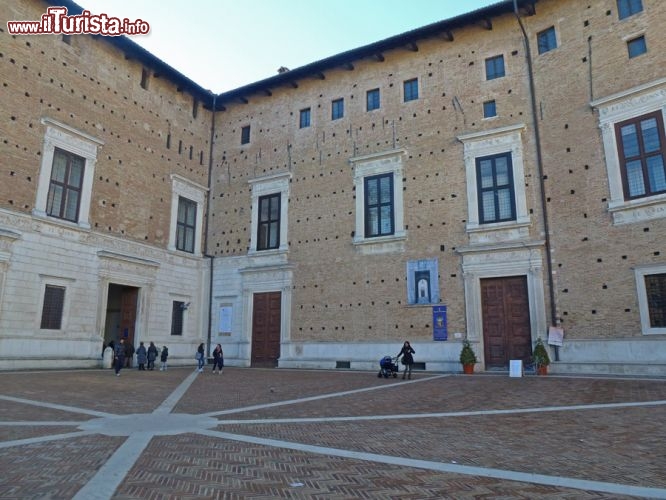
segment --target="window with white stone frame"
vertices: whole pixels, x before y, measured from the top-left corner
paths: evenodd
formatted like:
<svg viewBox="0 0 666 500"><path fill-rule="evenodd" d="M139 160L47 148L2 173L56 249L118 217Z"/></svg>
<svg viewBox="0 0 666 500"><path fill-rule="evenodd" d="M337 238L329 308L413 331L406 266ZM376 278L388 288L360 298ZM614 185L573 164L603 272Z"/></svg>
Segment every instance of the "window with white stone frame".
<svg viewBox="0 0 666 500"><path fill-rule="evenodd" d="M249 181L252 191L252 210L251 237L249 254L259 254L265 255L286 252L288 248L288 206L291 172L275 174L253 179Z"/></svg>
<svg viewBox="0 0 666 500"><path fill-rule="evenodd" d="M655 334L662 335L666 334L666 264L656 265L637 266L634 270L637 288L637 299L638 297L642 333L645 335L651 335Z"/></svg>
<svg viewBox="0 0 666 500"><path fill-rule="evenodd" d="M168 250L177 251L198 255L202 253L202 239L205 199L207 188L178 175L171 174L172 188L170 232Z"/></svg>
<svg viewBox="0 0 666 500"><path fill-rule="evenodd" d="M403 148L351 158L350 162L354 168L354 178L356 213L356 226L352 243L361 251L370 253L398 251L403 249L407 234L404 225L403 191L402 187L404 170L403 159L406 152Z"/></svg>
<svg viewBox="0 0 666 500"><path fill-rule="evenodd" d="M490 231L507 228L524 227L530 223L525 190L525 176L523 158L522 131L526 127L522 124L465 135L457 138L464 144L468 211L467 232Z"/></svg>
<svg viewBox="0 0 666 500"><path fill-rule="evenodd" d="M64 331L68 328L67 319L67 312L70 308L70 295L68 292L75 281L72 279L58 276L44 275L40 275L40 298L39 305L40 309L35 318L37 330L47 331Z"/></svg>
<svg viewBox="0 0 666 500"><path fill-rule="evenodd" d="M609 188L608 210L616 225L633 223L666 217L666 138L664 134L664 115L666 108L666 77L616 94L595 100L590 105L597 110L603 145Z"/></svg>
<svg viewBox="0 0 666 500"><path fill-rule="evenodd" d="M86 229L90 228L89 220L93 181L99 146L103 145L102 141L70 126L49 118L44 118L40 121L46 128L43 145L41 164L37 188L37 193L33 215L74 224Z"/></svg>

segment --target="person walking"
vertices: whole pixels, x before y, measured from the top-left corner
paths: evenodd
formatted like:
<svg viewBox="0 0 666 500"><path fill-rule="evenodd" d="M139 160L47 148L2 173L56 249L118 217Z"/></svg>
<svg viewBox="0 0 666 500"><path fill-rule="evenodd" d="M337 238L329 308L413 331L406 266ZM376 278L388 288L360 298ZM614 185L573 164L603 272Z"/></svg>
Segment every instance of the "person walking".
<svg viewBox="0 0 666 500"><path fill-rule="evenodd" d="M167 361L169 353L168 350L167 346L163 346L160 356L161 364L160 371L166 371L167 369Z"/></svg>
<svg viewBox="0 0 666 500"><path fill-rule="evenodd" d="M121 338L118 344L116 344L115 349L114 363L115 369L115 373L117 377L120 376L120 372L125 363L125 351L124 338Z"/></svg>
<svg viewBox="0 0 666 500"><path fill-rule="evenodd" d="M408 379L411 379L412 366L414 362L412 355L416 353L410 344L409 341L405 341L401 350L398 355L398 357L402 356L402 363L405 367L402 379L405 379L406 374Z"/></svg>
<svg viewBox="0 0 666 500"><path fill-rule="evenodd" d="M125 367L127 368L131 368L132 366L133 357L135 352L135 348L131 340L127 339L125 343L125 355L126 361Z"/></svg>
<svg viewBox="0 0 666 500"><path fill-rule="evenodd" d="M148 369L152 371L154 368L154 364L158 354L156 346L155 346L154 342L151 341L147 351Z"/></svg>
<svg viewBox="0 0 666 500"><path fill-rule="evenodd" d="M198 347L195 355L195 359L197 360L198 365L197 369L199 372L203 372L204 362L204 343L201 343Z"/></svg>
<svg viewBox="0 0 666 500"><path fill-rule="evenodd" d="M223 352L221 344L217 344L213 352L213 373L216 373L216 368L218 374L222 373L224 365L224 361Z"/></svg>
<svg viewBox="0 0 666 500"><path fill-rule="evenodd" d="M147 361L147 352L143 342L141 341L139 346L137 350L136 350L138 369L140 371L145 371L145 365Z"/></svg>

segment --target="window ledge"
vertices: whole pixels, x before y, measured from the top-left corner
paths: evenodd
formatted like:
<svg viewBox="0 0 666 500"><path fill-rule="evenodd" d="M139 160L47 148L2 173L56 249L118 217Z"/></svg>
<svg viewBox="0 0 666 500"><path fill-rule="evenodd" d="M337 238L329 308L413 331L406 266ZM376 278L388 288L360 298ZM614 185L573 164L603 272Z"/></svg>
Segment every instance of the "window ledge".
<svg viewBox="0 0 666 500"><path fill-rule="evenodd" d="M482 224L476 223L468 223L466 229L467 233L475 233L495 231L525 227L529 227L531 223L528 216L525 218L520 218L517 220L495 223L486 223Z"/></svg>
<svg viewBox="0 0 666 500"><path fill-rule="evenodd" d="M627 201L623 200L613 201L609 203L608 210L612 216L614 225L618 225L634 223L655 219L666 218L666 194L662 194L650 197Z"/></svg>
<svg viewBox="0 0 666 500"><path fill-rule="evenodd" d="M72 229L76 229L89 231L91 229L91 225L88 223L74 222L47 215L46 213L42 211L37 209L33 209L32 213L33 217L37 218L50 223Z"/></svg>
<svg viewBox="0 0 666 500"><path fill-rule="evenodd" d="M274 249L260 250L249 250L247 256L272 256L285 254L288 252L288 248L283 248Z"/></svg>
<svg viewBox="0 0 666 500"><path fill-rule="evenodd" d="M360 253L364 255L371 254L396 253L405 251L405 243L407 239L407 231L402 231L393 235L387 236L368 238L354 238L352 243Z"/></svg>

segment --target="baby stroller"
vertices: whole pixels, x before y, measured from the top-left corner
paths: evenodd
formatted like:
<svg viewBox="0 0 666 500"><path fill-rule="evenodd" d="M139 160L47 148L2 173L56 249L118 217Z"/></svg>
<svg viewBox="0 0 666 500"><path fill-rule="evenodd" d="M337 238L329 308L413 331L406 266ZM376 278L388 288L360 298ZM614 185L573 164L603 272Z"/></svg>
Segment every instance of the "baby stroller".
<svg viewBox="0 0 666 500"><path fill-rule="evenodd" d="M395 379L397 376L399 371L399 367L397 362L399 358L393 358L390 356L385 356L379 362L380 366L380 370L377 375L380 379L383 375L384 378L388 378L392 375Z"/></svg>

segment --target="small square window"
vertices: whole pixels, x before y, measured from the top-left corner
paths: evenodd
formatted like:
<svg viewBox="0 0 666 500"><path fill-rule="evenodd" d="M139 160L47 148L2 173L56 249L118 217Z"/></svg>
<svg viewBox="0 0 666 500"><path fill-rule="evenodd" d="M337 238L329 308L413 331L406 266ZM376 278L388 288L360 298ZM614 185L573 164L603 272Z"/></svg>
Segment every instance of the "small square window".
<svg viewBox="0 0 666 500"><path fill-rule="evenodd" d="M414 78L406 81L403 83L404 89L404 103L409 101L418 99L419 95L418 94L418 79Z"/></svg>
<svg viewBox="0 0 666 500"><path fill-rule="evenodd" d="M367 108L366 106L367 111L371 111L380 108L380 91L378 88L367 91Z"/></svg>
<svg viewBox="0 0 666 500"><path fill-rule="evenodd" d="M646 53L647 49L644 35L639 37L631 40L627 42L627 46L628 50L629 58L633 58Z"/></svg>
<svg viewBox="0 0 666 500"><path fill-rule="evenodd" d="M486 77L487 81L505 76L505 71L503 54L495 57L489 58L485 60Z"/></svg>
<svg viewBox="0 0 666 500"><path fill-rule="evenodd" d="M344 115L344 99L340 98L332 101L332 112L331 119L336 120L342 118Z"/></svg>
<svg viewBox="0 0 666 500"><path fill-rule="evenodd" d="M310 127L311 121L311 108L308 108L300 110L299 123L299 128L306 128Z"/></svg>
<svg viewBox="0 0 666 500"><path fill-rule="evenodd" d="M241 143L242 145L247 144L250 142L250 125L249 125L242 127L241 134Z"/></svg>
<svg viewBox="0 0 666 500"><path fill-rule="evenodd" d="M483 108L484 118L488 118L495 117L497 113L496 112L496 102L495 100L491 100L483 103Z"/></svg>
<svg viewBox="0 0 666 500"><path fill-rule="evenodd" d="M620 20L629 17L642 11L643 10L642 1L640 0L617 0L618 16Z"/></svg>
<svg viewBox="0 0 666 500"><path fill-rule="evenodd" d="M542 54L555 49L557 46L555 27L551 27L537 34L538 49L538 53Z"/></svg>

